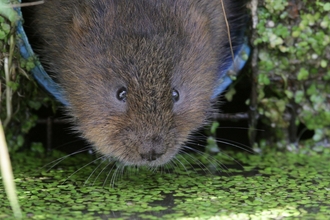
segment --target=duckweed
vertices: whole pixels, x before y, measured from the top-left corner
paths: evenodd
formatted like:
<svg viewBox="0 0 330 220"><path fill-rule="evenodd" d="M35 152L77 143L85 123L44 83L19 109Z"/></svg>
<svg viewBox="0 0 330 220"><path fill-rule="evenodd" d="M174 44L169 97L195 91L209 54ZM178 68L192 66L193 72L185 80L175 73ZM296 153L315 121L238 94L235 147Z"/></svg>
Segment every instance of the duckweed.
<svg viewBox="0 0 330 220"><path fill-rule="evenodd" d="M188 160L182 160L183 167L170 168L154 170L140 168L138 172L126 171L115 180L113 185L106 179L109 169L99 175L96 171L90 178L90 175L99 164L91 164L76 172L80 168L94 159L89 155L78 155L67 159L47 172L40 168L49 161L58 158L58 153L51 158L36 157L34 153L18 153L13 156L13 167L20 201L25 218L34 219L75 219L79 218L106 219L110 218L121 219L153 219L157 218L168 219L240 219L280 218L287 217L291 219L298 218L321 218L330 214L330 168L328 162L330 160L329 151L322 154L313 153L297 153L271 151L264 155L260 155L235 152L225 152L240 162L243 166L233 161L226 161L226 166L230 167L230 171L226 170L219 170L213 175L204 168L195 168ZM1 184L0 189L0 218L10 219L11 211ZM221 162L222 155L213 157ZM89 177L89 182L84 184ZM114 175L113 170L110 176Z"/></svg>

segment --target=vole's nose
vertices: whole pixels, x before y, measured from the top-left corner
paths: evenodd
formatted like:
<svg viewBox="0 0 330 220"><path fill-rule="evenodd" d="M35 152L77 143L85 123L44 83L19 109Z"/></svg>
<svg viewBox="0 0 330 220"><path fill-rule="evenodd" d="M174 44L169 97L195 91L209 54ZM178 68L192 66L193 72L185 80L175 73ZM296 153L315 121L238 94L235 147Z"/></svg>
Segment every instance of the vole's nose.
<svg viewBox="0 0 330 220"><path fill-rule="evenodd" d="M150 162L157 160L159 158L166 152L167 148L165 144L164 145L164 140L162 136L158 135L155 135L149 138L146 138L140 146L138 150L139 153L142 159L147 161Z"/></svg>
<svg viewBox="0 0 330 220"><path fill-rule="evenodd" d="M155 160L162 156L165 153L160 153L156 152L153 148L151 151L144 153L142 153L140 154L141 158L150 162Z"/></svg>

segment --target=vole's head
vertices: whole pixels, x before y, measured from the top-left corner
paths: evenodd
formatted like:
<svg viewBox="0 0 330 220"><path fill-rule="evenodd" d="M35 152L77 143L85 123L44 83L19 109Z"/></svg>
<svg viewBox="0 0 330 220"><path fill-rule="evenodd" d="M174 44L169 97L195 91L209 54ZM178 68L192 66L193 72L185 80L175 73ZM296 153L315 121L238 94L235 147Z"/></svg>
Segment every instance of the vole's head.
<svg viewBox="0 0 330 220"><path fill-rule="evenodd" d="M212 105L210 100L215 74L215 70L211 68L213 62L203 63L208 56L201 58L198 54L187 52L185 42L181 45L174 41L166 38L153 39L150 43L143 38L134 38L129 40L129 44L122 44L114 53L103 62L95 61L97 67L88 69L89 74L84 74L84 79L76 79L75 87L66 91L71 90L68 97L71 104L72 115L77 119L78 128L86 139L92 143L97 151L104 155L114 157L127 165L142 165L155 166L167 163L180 151L191 133L202 126L206 121L212 110ZM86 69L81 69L80 72L86 72Z"/></svg>
<svg viewBox="0 0 330 220"><path fill-rule="evenodd" d="M172 4L168 2L161 4L153 0L144 5L130 1L96 1L92 4L104 4L75 10L63 20L64 25L59 26L60 30L56 34L50 33L45 37L53 49L52 57L58 80L65 92L66 98L70 104L69 111L73 117L78 131L103 155L115 158L127 165L140 165L157 166L167 163L180 151L192 132L204 125L213 110L211 96L215 86L221 55L227 49L220 45L220 39L227 35L225 31L221 32L224 22L218 2L214 4L217 8L196 2L176 1ZM219 24L216 31L212 30ZM212 21L211 16L216 17Z"/></svg>

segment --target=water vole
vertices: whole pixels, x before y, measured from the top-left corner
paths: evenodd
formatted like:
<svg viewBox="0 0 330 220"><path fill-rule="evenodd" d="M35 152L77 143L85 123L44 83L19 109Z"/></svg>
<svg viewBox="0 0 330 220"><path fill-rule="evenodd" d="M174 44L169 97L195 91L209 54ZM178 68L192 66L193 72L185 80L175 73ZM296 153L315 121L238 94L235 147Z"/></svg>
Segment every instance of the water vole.
<svg viewBox="0 0 330 220"><path fill-rule="evenodd" d="M35 6L34 24L36 34L41 38L42 48L39 53L48 70L63 88L65 97L68 101L68 114L72 116L77 130L103 155L114 157L126 165L140 165L157 166L169 162L182 148L191 133L207 123L214 111L212 95L222 69L226 67L231 58L225 12L229 21L234 49L243 41L237 34L244 17L242 13L243 3L239 1L222 0L226 10L223 10L221 0L165 0L161 1L149 0L48 0L41 6Z"/></svg>

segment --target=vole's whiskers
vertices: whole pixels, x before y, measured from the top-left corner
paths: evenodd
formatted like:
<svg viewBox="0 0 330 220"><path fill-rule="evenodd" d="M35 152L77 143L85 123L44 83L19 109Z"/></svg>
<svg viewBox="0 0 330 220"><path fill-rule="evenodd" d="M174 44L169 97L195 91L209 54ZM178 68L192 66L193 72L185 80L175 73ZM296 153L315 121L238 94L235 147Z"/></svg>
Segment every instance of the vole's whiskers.
<svg viewBox="0 0 330 220"><path fill-rule="evenodd" d="M80 150L69 154L57 159L52 161L53 162L48 163L42 167L40 168L43 169L46 167L51 165L51 167L46 171L48 172L53 168L64 160L71 156L84 152L88 151L90 148L88 147L86 147Z"/></svg>
<svg viewBox="0 0 330 220"><path fill-rule="evenodd" d="M244 127L233 127L235 126L229 127L230 126L226 127L219 127L216 129L228 129L243 130L249 130L252 128ZM265 130L254 128L251 130L258 131L263 131Z"/></svg>
<svg viewBox="0 0 330 220"><path fill-rule="evenodd" d="M171 168L173 170L175 166L177 166L176 162L173 160L177 160L178 159L174 157L174 158L167 163L163 166L162 166L164 169L165 174L167 170L167 173L170 173Z"/></svg>
<svg viewBox="0 0 330 220"><path fill-rule="evenodd" d="M187 149L189 149L194 152L198 154L199 155L203 156L209 163L211 165L215 167L216 167L219 166L222 170L220 171L225 171L225 172L229 169L226 166L214 158L213 156L206 153L193 148L187 147ZM192 158L196 160L201 164L202 164L205 169L210 173L212 174L213 172L206 166L200 161L196 158ZM214 162L217 165L217 166L214 165ZM191 157L193 157L192 155Z"/></svg>
<svg viewBox="0 0 330 220"><path fill-rule="evenodd" d="M101 169L101 170L95 178L92 184L92 186L96 183L97 179L98 179L105 169L109 167L109 165L114 164L110 162L106 165L106 166Z"/></svg>
<svg viewBox="0 0 330 220"><path fill-rule="evenodd" d="M71 141L68 141L53 148L51 149L56 150L60 150L64 148L65 147L67 147L71 145L72 144L76 143L80 141L81 141L83 140L79 138L81 137L78 137L73 140ZM81 149L83 149L87 148L85 147L83 148ZM89 148L91 148L90 146Z"/></svg>
<svg viewBox="0 0 330 220"><path fill-rule="evenodd" d="M245 151L249 153L255 153L250 146L237 142L232 140L226 139L217 138L216 141L218 143L224 144L229 146L233 146L234 147Z"/></svg>
<svg viewBox="0 0 330 220"><path fill-rule="evenodd" d="M108 172L105 181L104 179L103 187L104 187L109 177L112 172L112 171L116 166L116 168L112 175L111 176L110 183L109 181L110 187L114 187L114 185L116 181L118 178L118 170L121 170L121 176L125 167L124 165L118 165L118 163L114 163L110 170Z"/></svg>
<svg viewBox="0 0 330 220"><path fill-rule="evenodd" d="M96 171L106 160L103 160L102 162L98 164L96 168L94 169L93 170L87 179L85 180L84 185L86 185L87 184L89 180L93 175ZM106 158L103 156L99 157L97 160Z"/></svg>
<svg viewBox="0 0 330 220"><path fill-rule="evenodd" d="M175 163L176 166L178 166L178 164L184 168L187 173L188 173L188 169L186 167L180 160L181 159L176 158L180 156L181 156L181 158L188 162L186 159L179 154L178 153L177 157L174 157L175 162L174 160L173 163Z"/></svg>
<svg viewBox="0 0 330 220"><path fill-rule="evenodd" d="M192 155L186 152L183 152L184 154L196 163L196 165L197 165L204 171L208 170L206 171L210 172L207 167L206 167L204 163L203 163L198 159ZM196 173L197 171L193 165L194 164L192 164L183 157L182 158L186 160L193 169ZM198 153L197 149L195 152L197 152ZM187 146L184 147L187 148Z"/></svg>
<svg viewBox="0 0 330 220"><path fill-rule="evenodd" d="M103 158L104 157L100 157L96 159L91 161L91 162L88 163L78 169L68 176L63 182L63 183L67 181L69 179L75 174L84 168L88 166L93 163L95 163L95 161L97 161Z"/></svg>

